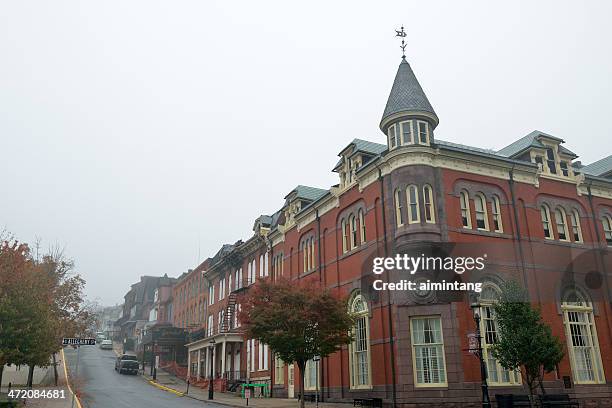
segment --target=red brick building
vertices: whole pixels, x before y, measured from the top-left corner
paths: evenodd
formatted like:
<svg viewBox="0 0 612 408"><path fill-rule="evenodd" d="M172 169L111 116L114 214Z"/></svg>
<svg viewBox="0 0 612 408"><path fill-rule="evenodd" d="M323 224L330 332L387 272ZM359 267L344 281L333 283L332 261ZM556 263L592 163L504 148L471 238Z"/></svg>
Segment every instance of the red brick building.
<svg viewBox="0 0 612 408"><path fill-rule="evenodd" d="M545 377L547 391L569 393L575 398L604 406L612 396L612 258L612 155L585 167L560 139L537 130L497 151L445 142L434 137L438 118L407 61L402 59L380 125L386 145L355 139L340 151L336 171L340 182L328 190L299 185L288 194L280 210L257 218L251 239L224 246L217 254L180 279L173 293L174 325L202 330L188 344L190 374L195 381L207 378L212 370L221 390L240 378L269 384L274 396L297 397L297 368L275 359L269 348L255 340L243 338L236 316L241 294L257 279L282 277L295 280L309 280L350 297L346 307L358 316L354 342L335 354L306 366L306 394L318 389L323 400L352 402L354 398L382 398L386 405L401 407L436 406L478 406L481 400L479 362L468 350L468 333L476 331L471 304L478 303L491 398L500 393L523 393L520 375L503 369L491 355L490 348L497 336L495 319L491 311L503 282L512 279L527 287L532 303L541 308L545 320L564 343L566 356L556 370ZM393 257L400 253L416 256L484 256L486 268L461 275L438 270L427 271L409 277L417 282L439 281L480 283L482 292L429 290L373 290L372 260L376 257ZM397 282L407 277L402 270L390 270L379 276L384 282Z"/></svg>

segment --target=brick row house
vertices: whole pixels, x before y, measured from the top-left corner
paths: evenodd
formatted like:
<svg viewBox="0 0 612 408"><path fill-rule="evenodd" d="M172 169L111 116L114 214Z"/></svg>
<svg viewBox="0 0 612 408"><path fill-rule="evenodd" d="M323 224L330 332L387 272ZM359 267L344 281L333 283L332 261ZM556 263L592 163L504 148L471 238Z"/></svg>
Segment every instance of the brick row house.
<svg viewBox="0 0 612 408"><path fill-rule="evenodd" d="M357 316L353 343L319 362L308 362L305 371L306 394L320 393L322 400L351 402L356 398L382 398L387 406L479 406L481 399L479 361L468 350L468 334L475 331L473 312L479 313L491 399L496 394L524 392L520 374L503 369L489 351L498 336L493 308L505 280L516 280L527 289L532 303L541 309L545 321L565 344L565 356L554 372L546 375L544 384L549 392L565 392L582 401L602 404L612 398L612 280L612 155L589 165L581 164L562 139L537 130L497 151L442 141L433 135L439 119L405 58L400 63L380 124L386 144L354 139L341 150L334 170L340 182L328 190L300 185L289 193L279 211L256 218L252 238L223 246L217 254L180 278L173 291L173 323L191 332L188 348L188 376L205 385L212 374L218 390L231 390L236 381L267 383L273 396L297 398L297 367L277 359L265 344L243 337L237 317L241 296L258 279L283 279L310 281L348 297L347 309ZM430 270L410 277L416 281L478 282L482 292L421 290L405 291L373 289L372 259L405 254L419 256L485 256L486 268L461 274ZM397 282L407 277L402 270L389 270L379 277L386 282Z"/></svg>

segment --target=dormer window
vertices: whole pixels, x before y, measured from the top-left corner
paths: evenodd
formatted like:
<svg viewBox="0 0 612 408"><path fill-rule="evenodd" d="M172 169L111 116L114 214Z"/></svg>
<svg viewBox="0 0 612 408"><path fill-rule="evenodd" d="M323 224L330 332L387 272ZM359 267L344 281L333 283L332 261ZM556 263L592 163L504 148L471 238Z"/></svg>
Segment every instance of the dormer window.
<svg viewBox="0 0 612 408"><path fill-rule="evenodd" d="M534 159L536 164L543 169L543 160L542 156L538 156L540 155L536 156L535 157Z"/></svg>
<svg viewBox="0 0 612 408"><path fill-rule="evenodd" d="M401 138L402 136L401 143L403 145L412 144L414 143L413 138L412 125L412 121L406 121L400 123L401 131Z"/></svg>
<svg viewBox="0 0 612 408"><path fill-rule="evenodd" d="M419 121L417 123L418 131L419 143L422 144L429 144L429 131L427 122Z"/></svg>
<svg viewBox="0 0 612 408"><path fill-rule="evenodd" d="M388 128L389 146L391 150L397 146L397 136L396 125L394 124Z"/></svg>
<svg viewBox="0 0 612 408"><path fill-rule="evenodd" d="M568 166L566 161L561 161L560 163L560 167L562 175L568 177L569 175L569 171Z"/></svg>
<svg viewBox="0 0 612 408"><path fill-rule="evenodd" d="M555 156L554 152L552 148L547 148L546 151L547 161L547 165L550 173L553 174L557 174L557 170Z"/></svg>

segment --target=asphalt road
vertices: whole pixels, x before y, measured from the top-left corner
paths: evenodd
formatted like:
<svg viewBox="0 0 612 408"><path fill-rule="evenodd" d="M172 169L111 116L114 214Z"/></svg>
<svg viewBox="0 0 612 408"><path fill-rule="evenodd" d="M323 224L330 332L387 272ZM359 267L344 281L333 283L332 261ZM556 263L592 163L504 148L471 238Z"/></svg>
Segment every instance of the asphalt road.
<svg viewBox="0 0 612 408"><path fill-rule="evenodd" d="M221 408L221 405L195 400L187 397L183 397L158 389L147 382L139 375L120 375L114 369L115 353L111 350L100 350L98 346L81 346L79 360L78 379L71 379L71 383L81 390L83 408L171 408L175 407L186 408ZM72 373L75 374L76 351L69 346L65 350L66 359Z"/></svg>

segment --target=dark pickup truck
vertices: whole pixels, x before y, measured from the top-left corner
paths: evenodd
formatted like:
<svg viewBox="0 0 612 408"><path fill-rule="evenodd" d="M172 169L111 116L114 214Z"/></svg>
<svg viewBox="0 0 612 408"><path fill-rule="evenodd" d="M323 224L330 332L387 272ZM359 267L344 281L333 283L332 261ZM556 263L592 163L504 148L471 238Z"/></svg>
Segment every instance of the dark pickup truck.
<svg viewBox="0 0 612 408"><path fill-rule="evenodd" d="M121 374L125 373L129 373L138 374L139 368L139 362L136 356L128 354L123 354L122 356L118 357L115 363L115 370Z"/></svg>

